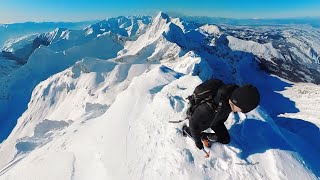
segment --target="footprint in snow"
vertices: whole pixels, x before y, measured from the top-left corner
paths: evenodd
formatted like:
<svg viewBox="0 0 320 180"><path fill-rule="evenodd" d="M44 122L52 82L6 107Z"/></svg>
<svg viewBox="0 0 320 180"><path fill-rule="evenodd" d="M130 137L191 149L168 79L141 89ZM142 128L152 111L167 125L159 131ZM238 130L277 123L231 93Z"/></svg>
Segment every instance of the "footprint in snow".
<svg viewBox="0 0 320 180"><path fill-rule="evenodd" d="M184 99L182 97L178 96L169 96L170 104L173 109L177 112L181 112L184 108L185 104L184 106Z"/></svg>
<svg viewBox="0 0 320 180"><path fill-rule="evenodd" d="M187 162L191 164L194 164L194 158L190 150L185 148L183 150L183 154L186 159Z"/></svg>

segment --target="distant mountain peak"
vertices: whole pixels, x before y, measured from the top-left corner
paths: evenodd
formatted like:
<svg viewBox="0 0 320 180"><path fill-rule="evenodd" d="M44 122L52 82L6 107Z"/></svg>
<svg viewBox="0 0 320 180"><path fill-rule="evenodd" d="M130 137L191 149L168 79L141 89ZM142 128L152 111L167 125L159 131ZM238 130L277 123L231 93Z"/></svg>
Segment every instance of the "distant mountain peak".
<svg viewBox="0 0 320 180"><path fill-rule="evenodd" d="M170 18L167 14L162 12L161 10L155 17L155 20L163 19L166 20L166 23L170 22Z"/></svg>

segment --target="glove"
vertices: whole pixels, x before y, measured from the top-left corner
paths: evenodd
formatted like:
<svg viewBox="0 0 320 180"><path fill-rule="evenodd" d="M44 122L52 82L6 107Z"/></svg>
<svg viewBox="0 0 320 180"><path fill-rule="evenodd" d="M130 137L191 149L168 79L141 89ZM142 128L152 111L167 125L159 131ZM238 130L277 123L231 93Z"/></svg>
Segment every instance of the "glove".
<svg viewBox="0 0 320 180"><path fill-rule="evenodd" d="M204 148L203 145L202 141L200 140L201 141L196 141L195 143L198 149L200 149L200 150Z"/></svg>

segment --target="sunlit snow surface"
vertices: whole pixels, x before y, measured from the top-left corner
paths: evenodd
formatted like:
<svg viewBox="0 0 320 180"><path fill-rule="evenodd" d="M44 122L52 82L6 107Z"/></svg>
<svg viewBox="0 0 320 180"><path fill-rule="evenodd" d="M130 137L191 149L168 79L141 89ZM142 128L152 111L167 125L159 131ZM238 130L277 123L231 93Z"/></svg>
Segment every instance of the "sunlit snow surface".
<svg viewBox="0 0 320 180"><path fill-rule="evenodd" d="M319 86L311 83L297 83L283 79L288 73L280 77L266 73L258 62L279 63L274 57L282 58L281 52L270 42L264 43L237 37L214 25L197 25L175 18L173 19L161 12L151 20L146 17L140 17L127 22L122 16L117 20L101 22L78 31L59 29L46 34L51 43L47 46L42 45L34 51L22 67L1 77L0 96L1 138L5 139L0 146L0 179L12 180L27 179L84 179L259 179L317 179L320 175L320 163L317 158L320 154L319 133L320 118L318 105L320 100ZM186 97L192 93L195 87L203 81L212 77L220 78L229 83L251 83L258 87L261 94L261 105L247 114L230 114L225 124L231 135L231 143L227 145L215 144L210 148L211 154L210 158L205 158L203 152L196 149L194 143L189 139L182 137L180 129L183 124L169 124L168 120L179 120L184 118L187 107ZM309 73L310 77L297 75L299 81L313 82L316 77ZM308 60L305 69L317 67L315 63ZM319 49L313 48L318 55ZM317 47L318 40L312 47Z"/></svg>

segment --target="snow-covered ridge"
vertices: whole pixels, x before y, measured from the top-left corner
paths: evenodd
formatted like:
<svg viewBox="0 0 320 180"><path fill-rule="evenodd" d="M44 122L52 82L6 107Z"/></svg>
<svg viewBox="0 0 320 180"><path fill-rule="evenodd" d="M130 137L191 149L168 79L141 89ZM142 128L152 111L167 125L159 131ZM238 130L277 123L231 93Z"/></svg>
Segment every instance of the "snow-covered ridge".
<svg viewBox="0 0 320 180"><path fill-rule="evenodd" d="M35 39L38 38L38 34L33 34L35 35L30 35L21 37L16 39L8 40L4 45L3 50L2 48L2 53L1 55L11 60L17 61L18 63L23 64L24 64L35 49Z"/></svg>
<svg viewBox="0 0 320 180"><path fill-rule="evenodd" d="M296 99L303 96L305 102L314 102L319 96L313 89L318 86L310 84L305 88L261 70L259 59L264 58L274 64L273 57L280 56L272 44L247 41L225 34L217 25L198 25L175 18L171 18L161 11L147 26L143 26L143 33L134 38L129 32L134 32L127 18L109 21L126 30L127 34L116 28L105 32L106 26L98 23L79 31L61 29L45 34L47 39L51 39L49 45L37 47L23 67L1 80L0 91L0 117L6 117L0 131L11 131L10 135L0 144L0 179L162 179L317 179L320 175L320 163L315 159L319 154L319 119L314 116L319 109L306 107L301 104L295 105ZM260 107L248 114L230 114L226 123L232 138L230 145L215 144L210 150L213 155L208 159L204 158L202 152L195 149L194 144L190 139L182 138L180 131L181 125L169 124L168 120L179 120L184 118L188 106L186 99L199 83L213 77L218 77L228 83L251 83L257 86L262 95ZM307 122L308 115L312 116Z"/></svg>
<svg viewBox="0 0 320 180"><path fill-rule="evenodd" d="M290 26L271 27L257 27L253 28L249 27L225 26L219 27L215 25L203 25L198 28L196 24L184 21L179 18L171 18L164 13L159 13L155 18L154 23L158 22L157 19L164 19L164 23L168 23L169 28L175 36L181 36L177 34L185 33L185 40L176 40L168 39L187 49L196 49L200 44L201 48L211 52L214 51L210 46L216 46L216 37L222 34L231 35L229 39L231 38L230 49L243 51L243 49L237 49L247 43L245 52L252 53L257 57L263 68L269 72L290 80L300 82L307 82L320 83L319 60L320 45L317 41L320 37L318 29L303 26L300 28L295 27L291 29ZM60 51L74 46L78 46L106 33L107 32L120 35L122 37L120 41L124 42L128 40L135 43L127 43L128 48L125 48L124 52L119 52L120 55L129 50L133 54L140 49L158 37L162 27L154 25L154 31L149 31L149 36L145 32L146 28L151 25L151 18L147 16L135 17L125 17L121 16L116 18L111 18L97 23L87 27L81 31L74 31L58 28L52 32L42 34L34 40L32 44L27 41L15 40L16 45L9 42L4 50L5 55L11 59L21 62L26 62L31 53L40 45L46 45L54 43L55 51ZM144 34L145 39L138 41L135 40L142 34ZM182 32L175 32L175 25L178 31L182 28ZM243 40L238 42L233 37ZM210 40L208 46L203 46ZM208 34L205 39L203 34ZM139 45L140 41L145 41ZM295 69L294 73L291 69Z"/></svg>
<svg viewBox="0 0 320 180"><path fill-rule="evenodd" d="M150 22L150 17L146 16L138 17L120 17L108 19L89 26L81 30L71 30L64 28L57 28L51 32L45 33L29 36L25 36L20 38L8 40L5 44L2 50L3 55L10 59L15 60L20 62L18 63L26 63L31 54L41 45L47 46L53 44L52 46L55 46L55 51L62 51L67 48L71 48L88 42L94 39L109 33L115 34L120 36L129 37L132 39L136 39L140 34L143 34L146 28Z"/></svg>
<svg viewBox="0 0 320 180"><path fill-rule="evenodd" d="M143 34L146 27L147 26L149 25L151 21L151 17L147 16L136 16L138 17L132 16L127 17L121 16L120 16L116 18L112 18L105 20L104 20L93 25L91 25L84 29L86 35L94 34L100 32L110 32L121 35L121 36L130 37L134 39L141 34Z"/></svg>
<svg viewBox="0 0 320 180"><path fill-rule="evenodd" d="M28 22L24 23L8 24L3 24L0 28L0 47L2 47L6 40L19 38L19 37L33 34L37 34L46 32L51 31L57 27L64 27L70 29L81 29L87 26L88 25L94 23L92 22L80 22L68 23L60 22L62 23L56 22L45 22L39 23Z"/></svg>

